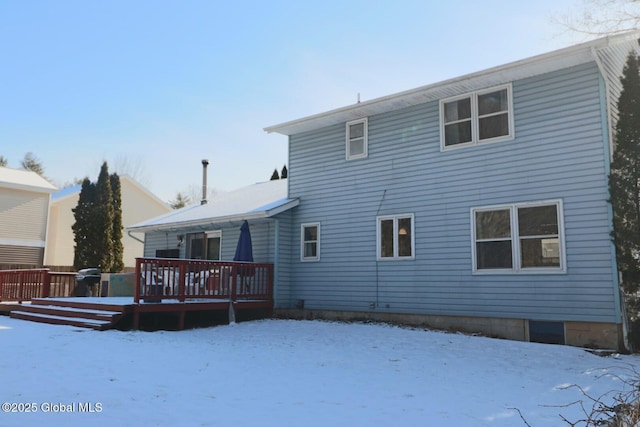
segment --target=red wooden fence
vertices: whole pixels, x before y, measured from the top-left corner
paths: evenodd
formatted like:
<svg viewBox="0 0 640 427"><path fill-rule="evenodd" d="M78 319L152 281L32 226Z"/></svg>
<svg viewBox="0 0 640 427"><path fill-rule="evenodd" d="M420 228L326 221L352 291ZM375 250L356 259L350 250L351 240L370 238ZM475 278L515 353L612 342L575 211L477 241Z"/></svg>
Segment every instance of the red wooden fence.
<svg viewBox="0 0 640 427"><path fill-rule="evenodd" d="M186 299L228 299L233 301L240 300L266 300L271 301L273 297L273 264L268 264L180 259L146 258L136 258L136 284L134 302L138 303L141 299L146 300L176 299L183 303Z"/></svg>
<svg viewBox="0 0 640 427"><path fill-rule="evenodd" d="M0 270L0 302L5 301L14 301L18 302L29 301L33 298L58 297L70 296L75 285L75 273L53 272L45 268L40 269L18 270Z"/></svg>

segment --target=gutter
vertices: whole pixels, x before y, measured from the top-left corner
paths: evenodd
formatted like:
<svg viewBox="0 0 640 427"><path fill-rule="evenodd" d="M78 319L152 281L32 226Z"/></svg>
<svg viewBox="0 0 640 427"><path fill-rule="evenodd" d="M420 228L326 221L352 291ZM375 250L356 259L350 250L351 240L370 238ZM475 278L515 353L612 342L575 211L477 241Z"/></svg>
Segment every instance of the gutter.
<svg viewBox="0 0 640 427"><path fill-rule="evenodd" d="M131 230L127 230L127 232L128 236L137 241L143 244L145 244L145 241L140 239L135 236L134 236L130 233L134 232Z"/></svg>

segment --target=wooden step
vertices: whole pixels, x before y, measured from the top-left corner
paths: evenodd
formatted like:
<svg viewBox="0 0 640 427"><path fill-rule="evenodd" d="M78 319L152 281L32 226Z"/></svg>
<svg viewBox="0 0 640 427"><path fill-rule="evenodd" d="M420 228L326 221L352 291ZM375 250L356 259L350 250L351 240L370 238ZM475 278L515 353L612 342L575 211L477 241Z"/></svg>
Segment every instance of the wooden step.
<svg viewBox="0 0 640 427"><path fill-rule="evenodd" d="M70 307L93 310L118 312L123 313L127 310L128 306L133 306L133 298L131 298L131 303L126 305L118 304L111 304L96 302L96 298L33 298L31 301L31 305L41 305L65 307ZM97 300L101 300L98 297Z"/></svg>
<svg viewBox="0 0 640 427"><path fill-rule="evenodd" d="M114 311L100 310L52 305L36 304L23 304L18 311L23 312L62 317L79 318L112 322L122 316L122 311Z"/></svg>
<svg viewBox="0 0 640 427"><path fill-rule="evenodd" d="M66 325L99 330L105 330L110 328L113 326L112 322L90 319L75 318L71 317L50 315L20 311L12 311L10 315L11 318L50 324Z"/></svg>
<svg viewBox="0 0 640 427"><path fill-rule="evenodd" d="M100 304L87 299L62 298L60 299L47 298L45 299L33 299L30 304L22 304L19 308L15 309L10 312L10 317L23 320L28 320L43 323L67 325L94 329L99 330L111 329L125 313L127 309L123 306L112 304Z"/></svg>

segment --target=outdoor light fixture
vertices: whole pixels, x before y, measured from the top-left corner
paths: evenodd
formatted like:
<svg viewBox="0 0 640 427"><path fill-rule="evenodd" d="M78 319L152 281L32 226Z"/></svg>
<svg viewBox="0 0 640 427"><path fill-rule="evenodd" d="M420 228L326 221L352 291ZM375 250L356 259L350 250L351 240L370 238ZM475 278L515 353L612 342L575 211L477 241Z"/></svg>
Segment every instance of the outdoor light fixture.
<svg viewBox="0 0 640 427"><path fill-rule="evenodd" d="M177 235L177 238L178 242L177 247L181 247L184 243L184 235Z"/></svg>

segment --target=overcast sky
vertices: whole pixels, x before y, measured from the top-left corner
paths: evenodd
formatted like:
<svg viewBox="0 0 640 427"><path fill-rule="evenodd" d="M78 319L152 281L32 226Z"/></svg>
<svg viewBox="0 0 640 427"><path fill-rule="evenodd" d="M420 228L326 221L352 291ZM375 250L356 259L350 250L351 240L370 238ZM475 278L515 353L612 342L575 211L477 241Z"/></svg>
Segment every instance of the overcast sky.
<svg viewBox="0 0 640 427"><path fill-rule="evenodd" d="M263 132L264 127L356 103L358 93L363 101L489 68L584 41L584 36L568 33L552 19L572 13L583 4L581 0L536 0L380 1L312 1L119 0L99 1L73 0L5 0L0 3L0 154L9 159L9 167L17 167L26 152L32 152L43 164L46 176L59 186L78 178L96 179L103 160L108 161L112 172L126 162L123 168L164 201L172 200L178 192L201 185L201 158L209 159L209 186L224 192L270 178L274 168L280 169L287 161L287 137Z"/></svg>

